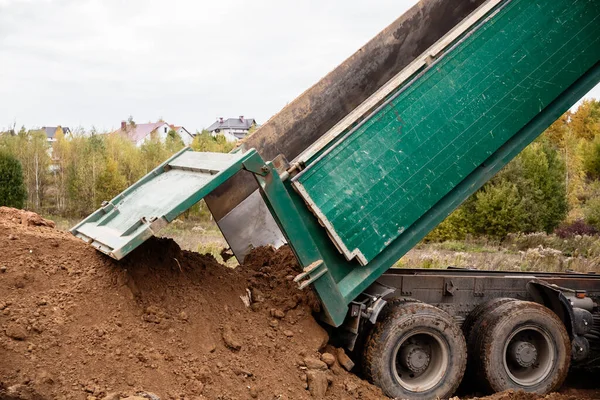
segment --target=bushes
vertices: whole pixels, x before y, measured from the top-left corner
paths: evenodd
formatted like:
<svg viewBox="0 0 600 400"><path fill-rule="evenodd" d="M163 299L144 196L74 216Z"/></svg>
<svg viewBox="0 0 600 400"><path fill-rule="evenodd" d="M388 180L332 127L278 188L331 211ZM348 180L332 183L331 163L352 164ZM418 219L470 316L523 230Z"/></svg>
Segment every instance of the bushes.
<svg viewBox="0 0 600 400"><path fill-rule="evenodd" d="M529 214L527 209L526 200L521 194L516 184L502 180L495 184L487 185L480 191L476 195L475 200L467 205L467 219L470 229L473 233L486 235L497 238L501 238L512 232L516 232L527 229L529 222Z"/></svg>
<svg viewBox="0 0 600 400"><path fill-rule="evenodd" d="M528 147L514 160L505 167L501 172L470 198L426 238L430 241L453 240L463 240L467 234L478 236L483 235L501 239L510 233L521 232L525 233L542 231L551 232L565 219L568 210L567 191L565 181L565 164L556 149L546 141L534 143Z"/></svg>
<svg viewBox="0 0 600 400"><path fill-rule="evenodd" d="M469 232L468 230L467 221L463 207L456 210L452 213L435 229L428 234L424 240L427 242L441 242L451 240L464 240Z"/></svg>
<svg viewBox="0 0 600 400"><path fill-rule="evenodd" d="M584 215L585 221L596 229L600 229L600 198L596 197L587 201L584 210Z"/></svg>
<svg viewBox="0 0 600 400"><path fill-rule="evenodd" d="M27 195L24 183L23 173L21 164L14 156L0 152L0 206L7 206L17 208L23 208Z"/></svg>
<svg viewBox="0 0 600 400"><path fill-rule="evenodd" d="M596 136L593 140L587 143L583 150L583 165L584 171L586 175L589 179L596 180L600 179L600 136Z"/></svg>
<svg viewBox="0 0 600 400"><path fill-rule="evenodd" d="M560 226L555 230L555 234L561 238L570 238L578 235L583 236L590 236L598 234L598 229L580 219L579 219L571 223L565 223Z"/></svg>

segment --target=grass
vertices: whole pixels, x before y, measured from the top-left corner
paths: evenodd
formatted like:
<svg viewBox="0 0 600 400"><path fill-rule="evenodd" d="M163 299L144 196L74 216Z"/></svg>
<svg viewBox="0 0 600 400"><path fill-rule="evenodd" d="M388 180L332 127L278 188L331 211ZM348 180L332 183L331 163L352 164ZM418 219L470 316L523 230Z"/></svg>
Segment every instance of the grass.
<svg viewBox="0 0 600 400"><path fill-rule="evenodd" d="M56 228L60 230L67 231L78 223L82 219L72 218L67 218L56 215L48 214L43 214L42 216L43 218L51 220L55 222L56 226Z"/></svg>
<svg viewBox="0 0 600 400"><path fill-rule="evenodd" d="M571 238L565 239L543 233L510 235L503 242L480 238L470 238L464 241L449 241L437 243L421 243L406 254L394 267L399 268L446 268L450 266L472 268L483 270L528 271L562 272L566 271L593 272L600 273L600 238L596 236L575 236Z"/></svg>
<svg viewBox="0 0 600 400"><path fill-rule="evenodd" d="M461 241L450 240L445 242L433 243L425 244L427 243L421 243L416 247L421 249L425 248L458 252L483 253L492 253L497 252L499 248L499 244L492 244L488 242L474 242L469 240Z"/></svg>

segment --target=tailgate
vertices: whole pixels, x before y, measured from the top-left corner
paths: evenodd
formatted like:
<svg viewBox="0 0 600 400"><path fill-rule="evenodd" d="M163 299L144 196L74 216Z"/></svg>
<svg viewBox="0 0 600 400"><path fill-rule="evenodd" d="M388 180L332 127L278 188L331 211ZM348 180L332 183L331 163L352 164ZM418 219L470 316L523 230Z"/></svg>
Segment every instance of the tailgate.
<svg viewBox="0 0 600 400"><path fill-rule="evenodd" d="M187 148L176 154L88 217L71 229L71 233L89 243L102 252L118 260L122 258L154 234L158 230L184 212L241 169L243 162L256 151L249 151L243 154L207 153L195 152Z"/></svg>

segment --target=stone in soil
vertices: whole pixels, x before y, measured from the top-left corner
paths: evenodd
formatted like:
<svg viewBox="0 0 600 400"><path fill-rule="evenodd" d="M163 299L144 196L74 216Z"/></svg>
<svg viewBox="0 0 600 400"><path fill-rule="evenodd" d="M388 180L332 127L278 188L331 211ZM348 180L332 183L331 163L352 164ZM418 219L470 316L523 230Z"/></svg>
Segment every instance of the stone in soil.
<svg viewBox="0 0 600 400"><path fill-rule="evenodd" d="M305 357L303 361L305 366L310 370L327 370L328 368L327 364L324 362L316 358L312 357Z"/></svg>

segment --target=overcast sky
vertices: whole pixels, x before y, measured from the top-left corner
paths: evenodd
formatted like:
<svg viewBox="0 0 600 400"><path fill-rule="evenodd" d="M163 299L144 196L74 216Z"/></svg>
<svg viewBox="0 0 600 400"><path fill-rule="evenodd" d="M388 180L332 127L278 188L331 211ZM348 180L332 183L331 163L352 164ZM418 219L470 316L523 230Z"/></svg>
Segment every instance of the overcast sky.
<svg viewBox="0 0 600 400"><path fill-rule="evenodd" d="M164 119L170 123L186 126L191 132L209 126L217 117L254 117L262 123L340 63L416 2L416 0L304 0L300 1L250 0L0 0L0 128L15 124L30 127L59 125L104 130L115 128L131 114L138 123ZM600 98L600 86L590 94Z"/></svg>

